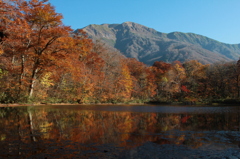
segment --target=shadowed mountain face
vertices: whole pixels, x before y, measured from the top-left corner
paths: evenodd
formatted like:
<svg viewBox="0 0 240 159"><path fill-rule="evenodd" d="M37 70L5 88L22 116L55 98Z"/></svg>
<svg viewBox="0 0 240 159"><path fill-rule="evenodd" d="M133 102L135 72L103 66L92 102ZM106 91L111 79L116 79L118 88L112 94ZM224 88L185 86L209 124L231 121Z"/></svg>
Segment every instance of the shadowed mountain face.
<svg viewBox="0 0 240 159"><path fill-rule="evenodd" d="M126 22L121 24L112 24L94 25L90 25L84 28L90 38L95 39L100 39L108 45L117 49L124 55L127 57L134 58L146 64L151 65L156 61L160 61L171 62L178 60L182 62L190 60L197 60L204 64L219 62L228 61L238 60L240 56L240 44L228 44L222 43L204 36L192 33L188 33L174 32L168 34L159 32L155 30L136 23L130 22Z"/></svg>

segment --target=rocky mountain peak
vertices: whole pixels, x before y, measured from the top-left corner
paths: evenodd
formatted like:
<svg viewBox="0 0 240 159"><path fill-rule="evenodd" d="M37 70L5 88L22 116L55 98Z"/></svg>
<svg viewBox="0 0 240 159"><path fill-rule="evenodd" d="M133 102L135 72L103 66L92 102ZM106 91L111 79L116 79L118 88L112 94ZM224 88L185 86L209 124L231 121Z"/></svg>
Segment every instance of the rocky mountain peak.
<svg viewBox="0 0 240 159"><path fill-rule="evenodd" d="M197 60L200 62L205 64L210 63L227 61L238 60L240 56L240 45L236 44L234 45L222 43L210 38L200 35L192 33L173 32L168 34L159 32L151 28L132 22L125 22L121 24L113 24L91 25L83 28L91 39L100 39L107 44L112 47L119 50L121 53L127 57L135 58L144 63L151 65L156 61L161 61L170 62L178 60L182 62L190 60Z"/></svg>

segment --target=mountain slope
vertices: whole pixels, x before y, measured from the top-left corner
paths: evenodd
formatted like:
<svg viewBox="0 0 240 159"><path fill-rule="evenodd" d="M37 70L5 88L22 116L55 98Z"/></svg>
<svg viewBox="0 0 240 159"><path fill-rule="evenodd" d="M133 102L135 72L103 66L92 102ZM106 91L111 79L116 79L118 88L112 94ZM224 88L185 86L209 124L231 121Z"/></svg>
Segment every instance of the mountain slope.
<svg viewBox="0 0 240 159"><path fill-rule="evenodd" d="M127 57L136 58L136 59L149 65L152 65L155 61L159 61L172 62L178 60L182 62L195 59L205 64L218 62L227 61L237 60L240 55L240 44L233 45L222 43L204 36L199 35L197 34L189 33L173 32L168 34L159 32L155 30L139 24L131 22L127 22L120 24L114 24L92 25L83 28L91 39L100 39L107 44L112 47L118 49L121 53Z"/></svg>

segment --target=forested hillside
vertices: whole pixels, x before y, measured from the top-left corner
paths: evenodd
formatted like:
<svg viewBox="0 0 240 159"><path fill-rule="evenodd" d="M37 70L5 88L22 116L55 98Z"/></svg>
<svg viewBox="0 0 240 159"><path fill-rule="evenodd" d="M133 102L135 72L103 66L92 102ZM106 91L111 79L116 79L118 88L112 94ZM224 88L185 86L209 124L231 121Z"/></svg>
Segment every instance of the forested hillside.
<svg viewBox="0 0 240 159"><path fill-rule="evenodd" d="M121 53L127 57L134 58L148 65L152 65L156 61L172 62L177 60L181 62L192 60L197 60L204 64L208 64L217 62L230 61L238 60L240 55L240 44L228 44L222 43L210 38L196 34L192 33L173 32L168 34L159 32L153 29L136 23L130 22L126 22L121 24L112 24L94 25L90 25L82 29L93 39L101 39L105 43L112 47L118 49Z"/></svg>
<svg viewBox="0 0 240 159"><path fill-rule="evenodd" d="M149 66L132 58L127 58L114 49L98 40L93 42L83 30L73 31L70 27L66 26L62 23L62 14L56 13L53 6L46 0L32 0L28 1L14 0L0 1L0 103L30 102L39 103L95 103L146 102L150 101L177 102L187 101L200 102L208 102L214 99L239 99L239 68L240 64L235 62L208 64L203 64L193 58L196 56L182 52L183 49L194 47L195 50L202 49L186 43L186 39L181 42L170 40L167 43L185 57L190 57L188 62L174 61L170 63L160 61L165 56L175 57L170 54L166 54L158 58L151 55L152 50L149 50L148 54L141 55L142 52L136 52L136 59L144 59L151 56L153 65ZM143 39L150 31L155 44L159 43L157 39L162 38L166 38L179 39L178 35L172 36L154 31L156 30L144 28L141 35ZM122 39L121 43L117 43L108 30L102 34L103 38L107 36L109 41L113 45L131 44L131 41ZM217 59L227 61L231 58L230 53L228 57L221 53L211 54L212 62ZM152 41L143 40L142 46L139 42L138 47L152 46ZM125 34L134 36L134 32L126 32ZM159 44L155 48L161 48ZM166 42L163 46L168 46ZM231 46L237 50L239 48ZM193 39L191 42L195 43Z"/></svg>

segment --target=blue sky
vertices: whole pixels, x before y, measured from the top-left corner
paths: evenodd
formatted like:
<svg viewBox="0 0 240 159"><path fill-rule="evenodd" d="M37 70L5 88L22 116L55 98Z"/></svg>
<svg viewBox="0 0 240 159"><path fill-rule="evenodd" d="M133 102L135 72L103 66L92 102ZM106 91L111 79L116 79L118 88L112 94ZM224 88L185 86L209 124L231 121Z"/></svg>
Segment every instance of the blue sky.
<svg viewBox="0 0 240 159"><path fill-rule="evenodd" d="M90 24L102 24L106 23L111 24L120 24L124 22L129 21L141 24L161 32L168 33L176 31L185 32L190 32L206 36L213 39L230 44L235 44L240 43L240 0L67 0L48 0L55 8L57 13L62 13L64 17L63 21L65 25L71 26L73 29L82 28Z"/></svg>

